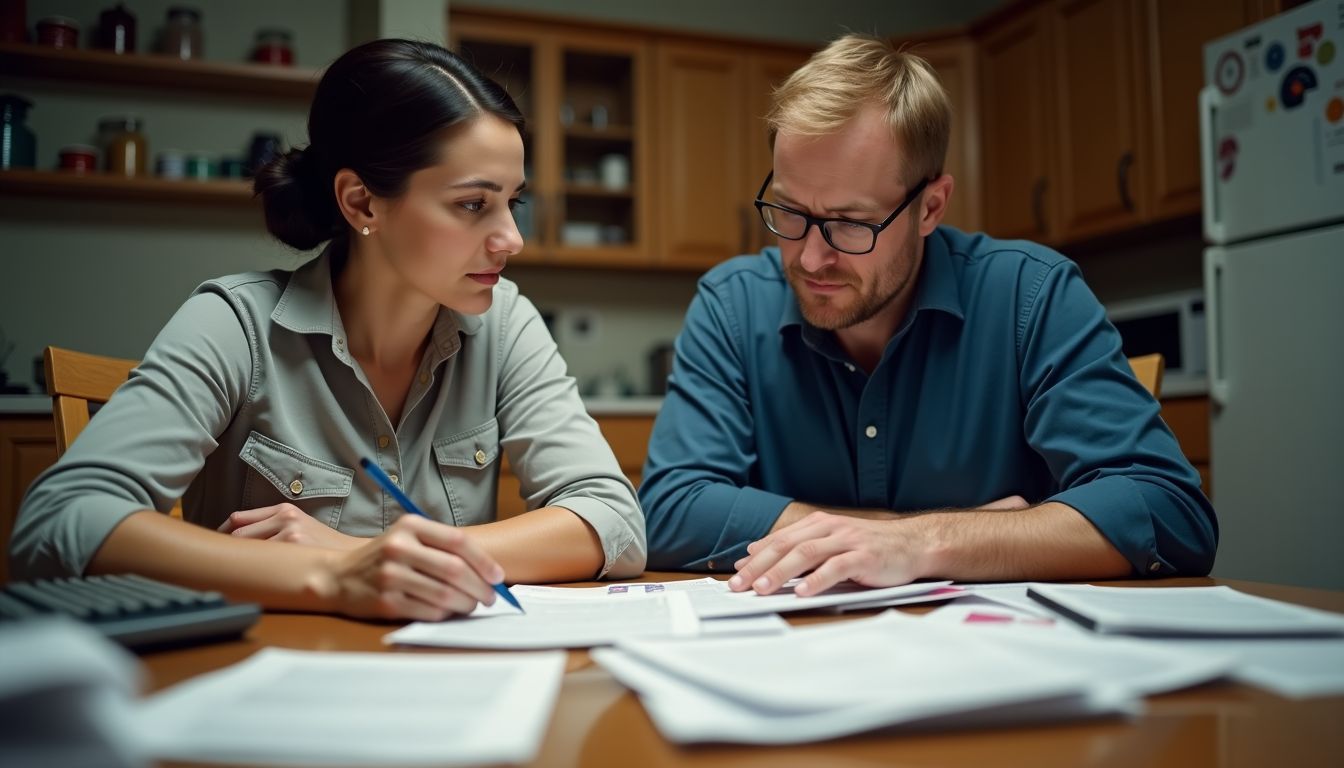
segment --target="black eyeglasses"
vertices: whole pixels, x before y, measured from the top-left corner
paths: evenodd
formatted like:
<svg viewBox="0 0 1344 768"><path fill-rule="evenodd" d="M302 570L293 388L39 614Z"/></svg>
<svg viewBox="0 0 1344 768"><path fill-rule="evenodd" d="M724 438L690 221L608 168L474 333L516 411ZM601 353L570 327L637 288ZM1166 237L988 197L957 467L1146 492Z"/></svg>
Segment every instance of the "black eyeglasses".
<svg viewBox="0 0 1344 768"><path fill-rule="evenodd" d="M853 255L861 255L871 252L874 248L878 235L896 219L917 197L926 187L930 180L925 178L911 190L898 208L880 224L873 224L841 218L828 218L816 217L762 199L773 177L772 170L767 176L754 202L763 221L774 234L789 240L800 240L806 237L808 231L814 224L820 229L826 242L838 251Z"/></svg>

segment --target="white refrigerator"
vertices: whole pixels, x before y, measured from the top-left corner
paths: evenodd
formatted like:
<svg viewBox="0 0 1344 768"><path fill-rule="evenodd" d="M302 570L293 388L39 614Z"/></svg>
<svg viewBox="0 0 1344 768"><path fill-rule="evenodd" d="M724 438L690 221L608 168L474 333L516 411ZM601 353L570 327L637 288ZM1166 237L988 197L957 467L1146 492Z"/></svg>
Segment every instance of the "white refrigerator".
<svg viewBox="0 0 1344 768"><path fill-rule="evenodd" d="M1316 0L1204 46L1205 84L1200 96L1205 238L1204 270L1210 387L1212 497L1221 528L1214 576L1344 589L1344 0Z"/></svg>

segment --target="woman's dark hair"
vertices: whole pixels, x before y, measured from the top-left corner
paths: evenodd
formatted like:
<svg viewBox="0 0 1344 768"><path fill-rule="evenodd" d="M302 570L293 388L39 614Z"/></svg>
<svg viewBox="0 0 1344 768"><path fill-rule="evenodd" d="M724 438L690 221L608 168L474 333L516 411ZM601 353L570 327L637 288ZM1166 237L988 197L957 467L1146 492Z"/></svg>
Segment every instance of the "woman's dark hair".
<svg viewBox="0 0 1344 768"><path fill-rule="evenodd" d="M349 228L336 203L333 187L334 176L342 167L352 169L371 192L379 197L395 197L404 193L409 175L438 162L439 146L446 129L488 113L523 129L524 117L504 89L453 53L435 44L400 39L382 39L363 44L343 54L325 71L316 90L308 120L309 145L278 157L257 171L253 191L262 197L268 232L297 250L309 250L330 239L346 236Z"/></svg>

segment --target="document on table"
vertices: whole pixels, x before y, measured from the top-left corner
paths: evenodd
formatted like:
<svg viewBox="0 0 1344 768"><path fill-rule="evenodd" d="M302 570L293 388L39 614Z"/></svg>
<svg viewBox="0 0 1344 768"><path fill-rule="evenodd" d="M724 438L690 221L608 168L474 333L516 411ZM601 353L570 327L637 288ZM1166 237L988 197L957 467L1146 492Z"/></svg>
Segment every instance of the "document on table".
<svg viewBox="0 0 1344 768"><path fill-rule="evenodd" d="M633 640L593 652L593 658L624 684L636 690L661 733L679 743L714 741L767 744L801 743L896 725L944 726L1000 724L1134 711L1134 699L1116 690L1093 687L1086 672L1044 664L1039 657L1025 659L999 648L981 633L960 631L889 612L873 618L799 629L777 637L683 641Z"/></svg>
<svg viewBox="0 0 1344 768"><path fill-rule="evenodd" d="M1104 587L1088 585L1032 584L1028 589L1028 595L1051 609L1096 632L1156 636L1222 636L1245 637L1344 636L1344 616L1245 594L1229 587L1143 588Z"/></svg>
<svg viewBox="0 0 1344 768"><path fill-rule="evenodd" d="M565 663L564 653L453 656L422 654L309 652L267 648L233 666L185 682L147 699L136 714L142 739L156 758L231 763L377 765L515 763L531 761L538 751L560 687Z"/></svg>
<svg viewBox="0 0 1344 768"><path fill-rule="evenodd" d="M699 622L686 593L678 591L654 592L617 599L579 589L550 588L546 591L518 586L510 589L524 606L526 613L520 613L500 600L491 606L482 606L468 616L437 622L416 622L385 636L384 643L465 648L500 649L583 648L610 644L620 639L645 636L688 637L699 634Z"/></svg>
<svg viewBox="0 0 1344 768"><path fill-rule="evenodd" d="M876 604L886 600L927 594L951 584L951 581L923 582L883 588L872 588L846 582L818 595L803 597L792 592L796 579L776 593L763 596L751 591L737 593L725 590L714 593L696 594L695 609L698 616L704 619L786 612L843 606L850 604Z"/></svg>

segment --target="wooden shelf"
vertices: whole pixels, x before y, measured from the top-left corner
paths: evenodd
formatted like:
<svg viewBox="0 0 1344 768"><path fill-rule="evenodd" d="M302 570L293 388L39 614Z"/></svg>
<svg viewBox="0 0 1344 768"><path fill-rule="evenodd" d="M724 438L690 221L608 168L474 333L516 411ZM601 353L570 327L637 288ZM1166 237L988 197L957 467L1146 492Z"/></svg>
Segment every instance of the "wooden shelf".
<svg viewBox="0 0 1344 768"><path fill-rule="evenodd" d="M253 204L251 181L226 179L203 181L120 177L100 173L78 174L54 171L0 170L0 195L56 197L67 199L88 199L185 204L249 206Z"/></svg>
<svg viewBox="0 0 1344 768"><path fill-rule="evenodd" d="M256 64L178 59L158 54L115 54L103 51L58 49L26 44L0 43L0 71L7 77L24 77L87 83L94 82L141 88L167 89L187 92L304 101L312 97L321 74L319 70Z"/></svg>
<svg viewBox="0 0 1344 768"><path fill-rule="evenodd" d="M620 199L630 199L634 197L631 188L613 189L593 184L567 184L564 189L566 196L597 198Z"/></svg>

